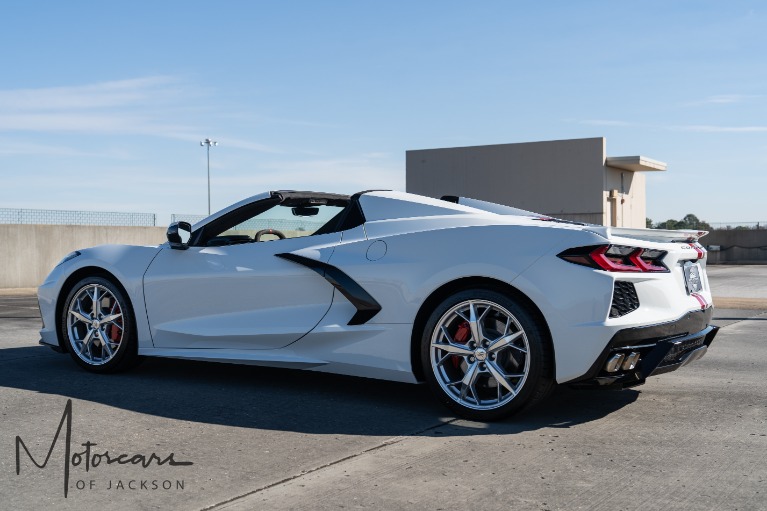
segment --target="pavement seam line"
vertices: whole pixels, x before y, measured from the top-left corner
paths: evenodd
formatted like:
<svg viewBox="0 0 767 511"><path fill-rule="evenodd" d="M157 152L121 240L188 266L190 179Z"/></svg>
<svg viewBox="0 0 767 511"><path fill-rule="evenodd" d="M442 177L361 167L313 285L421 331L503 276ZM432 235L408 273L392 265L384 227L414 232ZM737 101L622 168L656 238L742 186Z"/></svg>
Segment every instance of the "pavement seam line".
<svg viewBox="0 0 767 511"><path fill-rule="evenodd" d="M261 492L298 479L308 475L366 454L393 445L397 444L408 438L421 435L426 432L453 423L459 419L455 418L450 420L416 431L406 436L399 436L388 439L380 444L336 460L327 463L288 477L226 500L211 505L203 508L199 511L209 511Z"/></svg>
<svg viewBox="0 0 767 511"><path fill-rule="evenodd" d="M733 325L738 324L742 322L752 320L756 318L760 319L761 321L761 316L763 316L767 315L767 312L763 312L746 318L742 318L734 320L730 323L721 327L719 327L723 329ZM716 319L712 319L712 325L714 320Z"/></svg>

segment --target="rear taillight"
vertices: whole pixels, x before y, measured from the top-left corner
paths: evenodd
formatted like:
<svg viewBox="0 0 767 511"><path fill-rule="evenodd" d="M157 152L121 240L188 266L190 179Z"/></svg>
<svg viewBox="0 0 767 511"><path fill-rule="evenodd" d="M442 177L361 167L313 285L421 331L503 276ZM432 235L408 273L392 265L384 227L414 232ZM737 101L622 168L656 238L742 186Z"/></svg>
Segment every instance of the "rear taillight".
<svg viewBox="0 0 767 511"><path fill-rule="evenodd" d="M597 269L613 272L642 272L653 273L669 271L662 261L667 253L666 251L618 245L597 245L593 246L579 247L561 252L558 257L569 262Z"/></svg>

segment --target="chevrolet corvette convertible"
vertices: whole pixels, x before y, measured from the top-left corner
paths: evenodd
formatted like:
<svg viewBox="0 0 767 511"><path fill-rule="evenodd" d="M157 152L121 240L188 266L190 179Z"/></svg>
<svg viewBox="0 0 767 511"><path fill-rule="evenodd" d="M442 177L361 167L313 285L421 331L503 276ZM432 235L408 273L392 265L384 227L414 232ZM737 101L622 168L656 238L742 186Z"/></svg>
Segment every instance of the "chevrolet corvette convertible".
<svg viewBox="0 0 767 511"><path fill-rule="evenodd" d="M713 308L705 270L706 252L697 241L705 232L616 228L567 222L510 207L462 197L431 198L395 191L367 191L352 195L277 190L245 199L195 224L177 222L168 227L167 242L159 246L99 246L70 253L55 267L37 292L43 320L41 343L70 356L88 371L107 373L130 368L142 355L280 367L428 384L440 401L462 417L492 421L513 414L543 399L556 383L619 389L642 384L649 377L680 368L704 355L718 329L710 324Z"/></svg>

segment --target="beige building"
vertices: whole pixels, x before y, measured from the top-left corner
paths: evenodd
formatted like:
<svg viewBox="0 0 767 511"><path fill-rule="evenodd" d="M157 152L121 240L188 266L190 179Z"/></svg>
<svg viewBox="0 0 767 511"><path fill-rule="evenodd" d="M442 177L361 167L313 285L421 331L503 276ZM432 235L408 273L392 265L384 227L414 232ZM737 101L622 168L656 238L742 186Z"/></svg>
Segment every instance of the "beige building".
<svg viewBox="0 0 767 511"><path fill-rule="evenodd" d="M434 197L446 195L464 196L512 206L565 219L621 227L646 227L646 171L666 171L666 164L643 156L607 157L604 137L580 139L406 151L406 191Z"/></svg>

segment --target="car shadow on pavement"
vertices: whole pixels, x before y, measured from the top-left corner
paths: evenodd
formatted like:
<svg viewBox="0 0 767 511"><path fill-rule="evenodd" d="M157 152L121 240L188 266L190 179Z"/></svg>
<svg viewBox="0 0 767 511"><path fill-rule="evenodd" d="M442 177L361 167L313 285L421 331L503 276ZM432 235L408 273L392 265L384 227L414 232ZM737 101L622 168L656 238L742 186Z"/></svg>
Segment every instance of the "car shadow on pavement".
<svg viewBox="0 0 767 511"><path fill-rule="evenodd" d="M450 427L440 428L439 433L449 435L467 435L512 433L549 427L564 428L600 419L637 400L638 391L581 391L560 387L544 402L529 411L502 422L488 424L459 421L433 398L426 385L416 385L303 371L166 359L146 359L142 364L128 372L109 375L92 374L76 366L69 356L57 354L44 347L17 347L0 350L0 386L88 401L138 413L178 420L256 429L291 431L313 434L334 434L395 436L419 434L451 421Z"/></svg>

